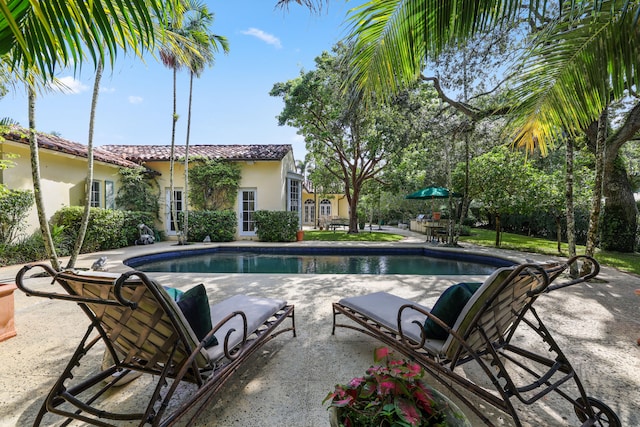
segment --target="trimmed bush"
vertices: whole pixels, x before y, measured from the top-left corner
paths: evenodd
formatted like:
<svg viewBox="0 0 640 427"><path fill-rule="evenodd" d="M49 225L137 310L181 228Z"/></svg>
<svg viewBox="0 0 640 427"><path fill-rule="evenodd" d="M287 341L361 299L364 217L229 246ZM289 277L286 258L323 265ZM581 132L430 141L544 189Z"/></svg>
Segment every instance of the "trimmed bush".
<svg viewBox="0 0 640 427"><path fill-rule="evenodd" d="M123 247L131 245L139 238L138 224L144 223L153 228L153 217L151 213L91 208L89 222L81 253L92 252ZM62 227L62 240L65 245L73 245L77 237L84 208L77 206L63 208L56 212L51 220L52 226Z"/></svg>
<svg viewBox="0 0 640 427"><path fill-rule="evenodd" d="M296 240L296 233L299 229L298 212L282 211L273 211L259 210L254 213L254 217L256 226L256 230L259 240L269 242L283 242Z"/></svg>
<svg viewBox="0 0 640 427"><path fill-rule="evenodd" d="M236 229L237 225L237 217L235 211L229 210L221 210L217 211L189 211L189 227L187 241L202 242L208 235L212 242L227 242L235 240ZM182 212L179 217L182 222Z"/></svg>

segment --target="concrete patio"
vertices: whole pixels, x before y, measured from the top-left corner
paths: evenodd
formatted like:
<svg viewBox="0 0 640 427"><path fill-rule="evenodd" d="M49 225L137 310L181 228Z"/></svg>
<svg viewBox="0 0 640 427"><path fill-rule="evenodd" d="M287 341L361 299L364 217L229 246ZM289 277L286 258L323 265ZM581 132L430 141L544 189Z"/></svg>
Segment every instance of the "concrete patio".
<svg viewBox="0 0 640 427"><path fill-rule="evenodd" d="M284 298L295 305L298 338L285 333L269 343L227 383L195 425L200 426L274 426L323 427L329 425L327 411L321 402L334 385L362 375L372 363L372 353L378 342L362 334L342 329L331 335L331 302L347 296L383 290L432 305L443 290L459 281L482 281L484 277L457 276L349 275L239 274L163 274L151 274L163 284L184 288L203 282L211 286L210 299L220 299L238 293ZM640 299L634 295L634 289L640 288L640 278L604 267L599 281L562 290L541 297L536 304L547 325L581 376L589 394L607 403L619 415L623 426L640 426L640 347L635 343L640 334ZM18 290L15 294L17 336L0 344L0 426L30 426L46 394L88 326L87 318L74 304L27 297ZM579 425L571 407L550 395L538 403L527 407L519 406L526 426L560 426ZM121 260L143 253L202 247L205 243L180 247L164 242L150 246L138 246L82 256L76 267L88 268L101 254L108 257L108 271L121 272L128 270ZM140 395L146 391L144 377L121 388L122 393L111 397L122 407L136 407ZM467 251L487 252L519 261L526 259L546 260L550 257L480 248L466 247ZM424 236L402 230L393 230L408 235L401 245L425 245ZM20 266L0 268L0 282L12 281ZM488 406L485 410L498 425L513 425ZM89 355L84 361L85 365L99 367L100 355ZM323 245L323 242L294 242L286 245ZM257 243L233 242L248 245Z"/></svg>

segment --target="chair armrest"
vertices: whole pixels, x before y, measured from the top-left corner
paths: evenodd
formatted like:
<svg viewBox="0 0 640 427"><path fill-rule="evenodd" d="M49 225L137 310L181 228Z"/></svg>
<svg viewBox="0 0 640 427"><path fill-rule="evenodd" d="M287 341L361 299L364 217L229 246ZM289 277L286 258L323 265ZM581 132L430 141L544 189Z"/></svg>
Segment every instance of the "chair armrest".
<svg viewBox="0 0 640 427"><path fill-rule="evenodd" d="M568 259L563 268L564 272L574 264L582 261L582 271L580 271L580 277L576 278L557 284L550 284L545 290L545 292L549 292L577 284L585 282L597 276L600 271L600 265L594 258L586 255L579 255ZM584 267L588 265L588 270Z"/></svg>

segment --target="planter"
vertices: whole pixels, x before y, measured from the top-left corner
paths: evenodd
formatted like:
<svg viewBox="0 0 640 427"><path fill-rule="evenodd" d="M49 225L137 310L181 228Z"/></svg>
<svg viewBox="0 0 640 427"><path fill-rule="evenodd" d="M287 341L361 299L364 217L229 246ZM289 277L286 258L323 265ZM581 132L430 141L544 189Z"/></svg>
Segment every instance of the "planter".
<svg viewBox="0 0 640 427"><path fill-rule="evenodd" d="M300 230L296 232L296 240L299 241L303 241L304 239L304 231L302 230Z"/></svg>
<svg viewBox="0 0 640 427"><path fill-rule="evenodd" d="M433 220L435 221L439 221L441 218L441 212L433 212Z"/></svg>
<svg viewBox="0 0 640 427"><path fill-rule="evenodd" d="M3 341L15 336L16 334L14 319L14 297L13 292L18 287L14 284L0 284L0 341Z"/></svg>
<svg viewBox="0 0 640 427"><path fill-rule="evenodd" d="M440 411L446 415L446 425L449 427L472 427L468 419L456 404L444 395L436 390L432 390L433 394L433 399L435 400ZM340 423L341 417L340 412L340 408L334 407L329 407L329 419L331 427L340 427Z"/></svg>

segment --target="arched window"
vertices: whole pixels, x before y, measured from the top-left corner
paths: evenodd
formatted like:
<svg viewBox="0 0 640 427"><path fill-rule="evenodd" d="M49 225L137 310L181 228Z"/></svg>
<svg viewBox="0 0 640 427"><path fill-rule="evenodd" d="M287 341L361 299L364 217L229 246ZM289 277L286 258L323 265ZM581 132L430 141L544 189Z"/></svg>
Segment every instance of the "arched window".
<svg viewBox="0 0 640 427"><path fill-rule="evenodd" d="M330 217L332 214L331 206L331 202L327 199L322 199L320 202L319 206L319 210L320 216L325 217Z"/></svg>

